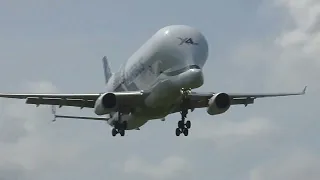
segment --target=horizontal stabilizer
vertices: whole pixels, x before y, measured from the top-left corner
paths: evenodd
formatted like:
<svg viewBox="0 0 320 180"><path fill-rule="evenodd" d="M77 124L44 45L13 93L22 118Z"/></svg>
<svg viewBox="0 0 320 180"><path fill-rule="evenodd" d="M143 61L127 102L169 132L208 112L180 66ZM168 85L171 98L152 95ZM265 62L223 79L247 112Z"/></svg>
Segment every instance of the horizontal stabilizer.
<svg viewBox="0 0 320 180"><path fill-rule="evenodd" d="M104 56L102 60L103 62L104 73L105 79L105 83L108 83L109 80L112 75L111 69L110 67L106 56Z"/></svg>
<svg viewBox="0 0 320 180"><path fill-rule="evenodd" d="M107 121L108 119L106 118L92 117L76 116L71 116L59 115L55 115L55 118L62 118L73 119L77 119L90 120L94 120Z"/></svg>
<svg viewBox="0 0 320 180"><path fill-rule="evenodd" d="M110 118L100 117L92 117L78 116L74 116L58 115L56 114L56 110L55 106L52 106L52 113L54 116L53 122L56 121L56 118L60 118L73 119L91 120L106 121Z"/></svg>

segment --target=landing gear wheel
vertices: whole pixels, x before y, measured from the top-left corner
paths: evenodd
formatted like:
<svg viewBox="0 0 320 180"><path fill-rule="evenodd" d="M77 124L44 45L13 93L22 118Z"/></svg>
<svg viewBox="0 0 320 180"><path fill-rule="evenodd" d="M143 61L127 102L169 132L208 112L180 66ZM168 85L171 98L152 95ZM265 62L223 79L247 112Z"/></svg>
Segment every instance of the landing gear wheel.
<svg viewBox="0 0 320 180"><path fill-rule="evenodd" d="M115 127L114 129L113 127L112 132L112 136L116 136L117 132L118 133Z"/></svg>
<svg viewBox="0 0 320 180"><path fill-rule="evenodd" d="M125 130L124 129L120 129L119 132L121 136L124 136L125 134Z"/></svg>
<svg viewBox="0 0 320 180"><path fill-rule="evenodd" d="M126 130L128 126L127 121L125 121L121 122L121 115L119 112L119 120L115 122L114 122L113 126L114 124L114 128L112 130L112 136L116 136L118 133L122 136L126 135L125 134L125 130Z"/></svg>
<svg viewBox="0 0 320 180"><path fill-rule="evenodd" d="M184 123L181 119L179 122L178 120L178 128L183 129L184 127Z"/></svg>
<svg viewBox="0 0 320 180"><path fill-rule="evenodd" d="M121 120L122 114L121 112L118 112L118 120L113 123L114 128L112 130L112 136L116 136L118 133L122 136L126 135L125 134L125 130L127 129L127 125L128 127L127 121L123 121Z"/></svg>
<svg viewBox="0 0 320 180"><path fill-rule="evenodd" d="M186 121L185 125L187 129L190 129L191 127L191 123L188 119L188 121Z"/></svg>
<svg viewBox="0 0 320 180"><path fill-rule="evenodd" d="M183 134L186 136L188 136L188 129L186 128L184 129L183 130Z"/></svg>
<svg viewBox="0 0 320 180"><path fill-rule="evenodd" d="M180 128L176 128L176 132L175 130L176 134L176 136L180 136L181 132Z"/></svg>

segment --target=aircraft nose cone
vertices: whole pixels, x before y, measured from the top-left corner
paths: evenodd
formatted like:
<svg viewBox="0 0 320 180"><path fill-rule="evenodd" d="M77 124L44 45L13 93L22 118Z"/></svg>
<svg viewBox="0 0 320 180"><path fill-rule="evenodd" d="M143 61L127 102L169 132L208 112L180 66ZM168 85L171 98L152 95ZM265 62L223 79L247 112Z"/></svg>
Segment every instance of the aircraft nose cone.
<svg viewBox="0 0 320 180"><path fill-rule="evenodd" d="M181 74L180 75L179 80L180 88L190 88L192 89L197 88L203 85L204 81L203 74L201 69L189 69L189 70Z"/></svg>
<svg viewBox="0 0 320 180"><path fill-rule="evenodd" d="M191 69L189 70L190 76L190 86L193 86L191 87L189 88L197 88L203 85L204 81L203 74L201 69Z"/></svg>

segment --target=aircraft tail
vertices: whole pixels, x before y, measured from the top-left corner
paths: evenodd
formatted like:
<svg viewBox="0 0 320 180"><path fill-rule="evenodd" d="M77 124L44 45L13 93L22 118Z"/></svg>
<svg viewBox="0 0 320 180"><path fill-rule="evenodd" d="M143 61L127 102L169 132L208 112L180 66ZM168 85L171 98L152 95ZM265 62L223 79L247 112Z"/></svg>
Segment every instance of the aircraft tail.
<svg viewBox="0 0 320 180"><path fill-rule="evenodd" d="M102 60L103 62L103 66L105 79L105 83L108 83L108 81L112 75L112 74L108 61L106 56L104 56Z"/></svg>

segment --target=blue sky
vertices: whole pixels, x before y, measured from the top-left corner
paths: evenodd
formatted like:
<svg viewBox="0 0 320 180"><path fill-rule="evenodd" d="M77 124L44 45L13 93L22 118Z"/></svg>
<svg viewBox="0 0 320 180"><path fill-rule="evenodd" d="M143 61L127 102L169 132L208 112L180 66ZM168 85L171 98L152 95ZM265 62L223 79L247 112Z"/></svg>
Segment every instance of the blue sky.
<svg viewBox="0 0 320 180"><path fill-rule="evenodd" d="M212 178L221 180L242 179L258 180L297 179L320 179L320 144L317 140L320 124L317 119L320 87L318 81L320 67L319 58L320 54L319 11L320 3L315 0L254 0L224 1L220 0L206 1L104 1L53 1L47 0L13 1L5 0L0 2L0 74L1 92L46 92L81 93L102 92L104 88L103 72L101 58L106 54L114 71L135 51L160 28L173 24L184 24L196 27L205 35L209 43L209 58L204 69L205 83L199 90L204 91L237 92L269 92L298 91L308 84L308 94L302 97L297 97L257 100L254 105L232 107L227 113L217 116L207 116L205 109L197 110L188 116L193 124L188 137L176 137L174 131L179 118L178 114L169 116L166 122L157 121L149 122L139 131L128 132L125 138L113 138L109 126L102 122L67 120L60 120L54 124L50 123L51 116L49 107L36 108L18 100L0 100L0 179L79 179L174 179L178 178L191 179L205 179ZM78 115L93 115L92 109L63 108L57 112Z"/></svg>

